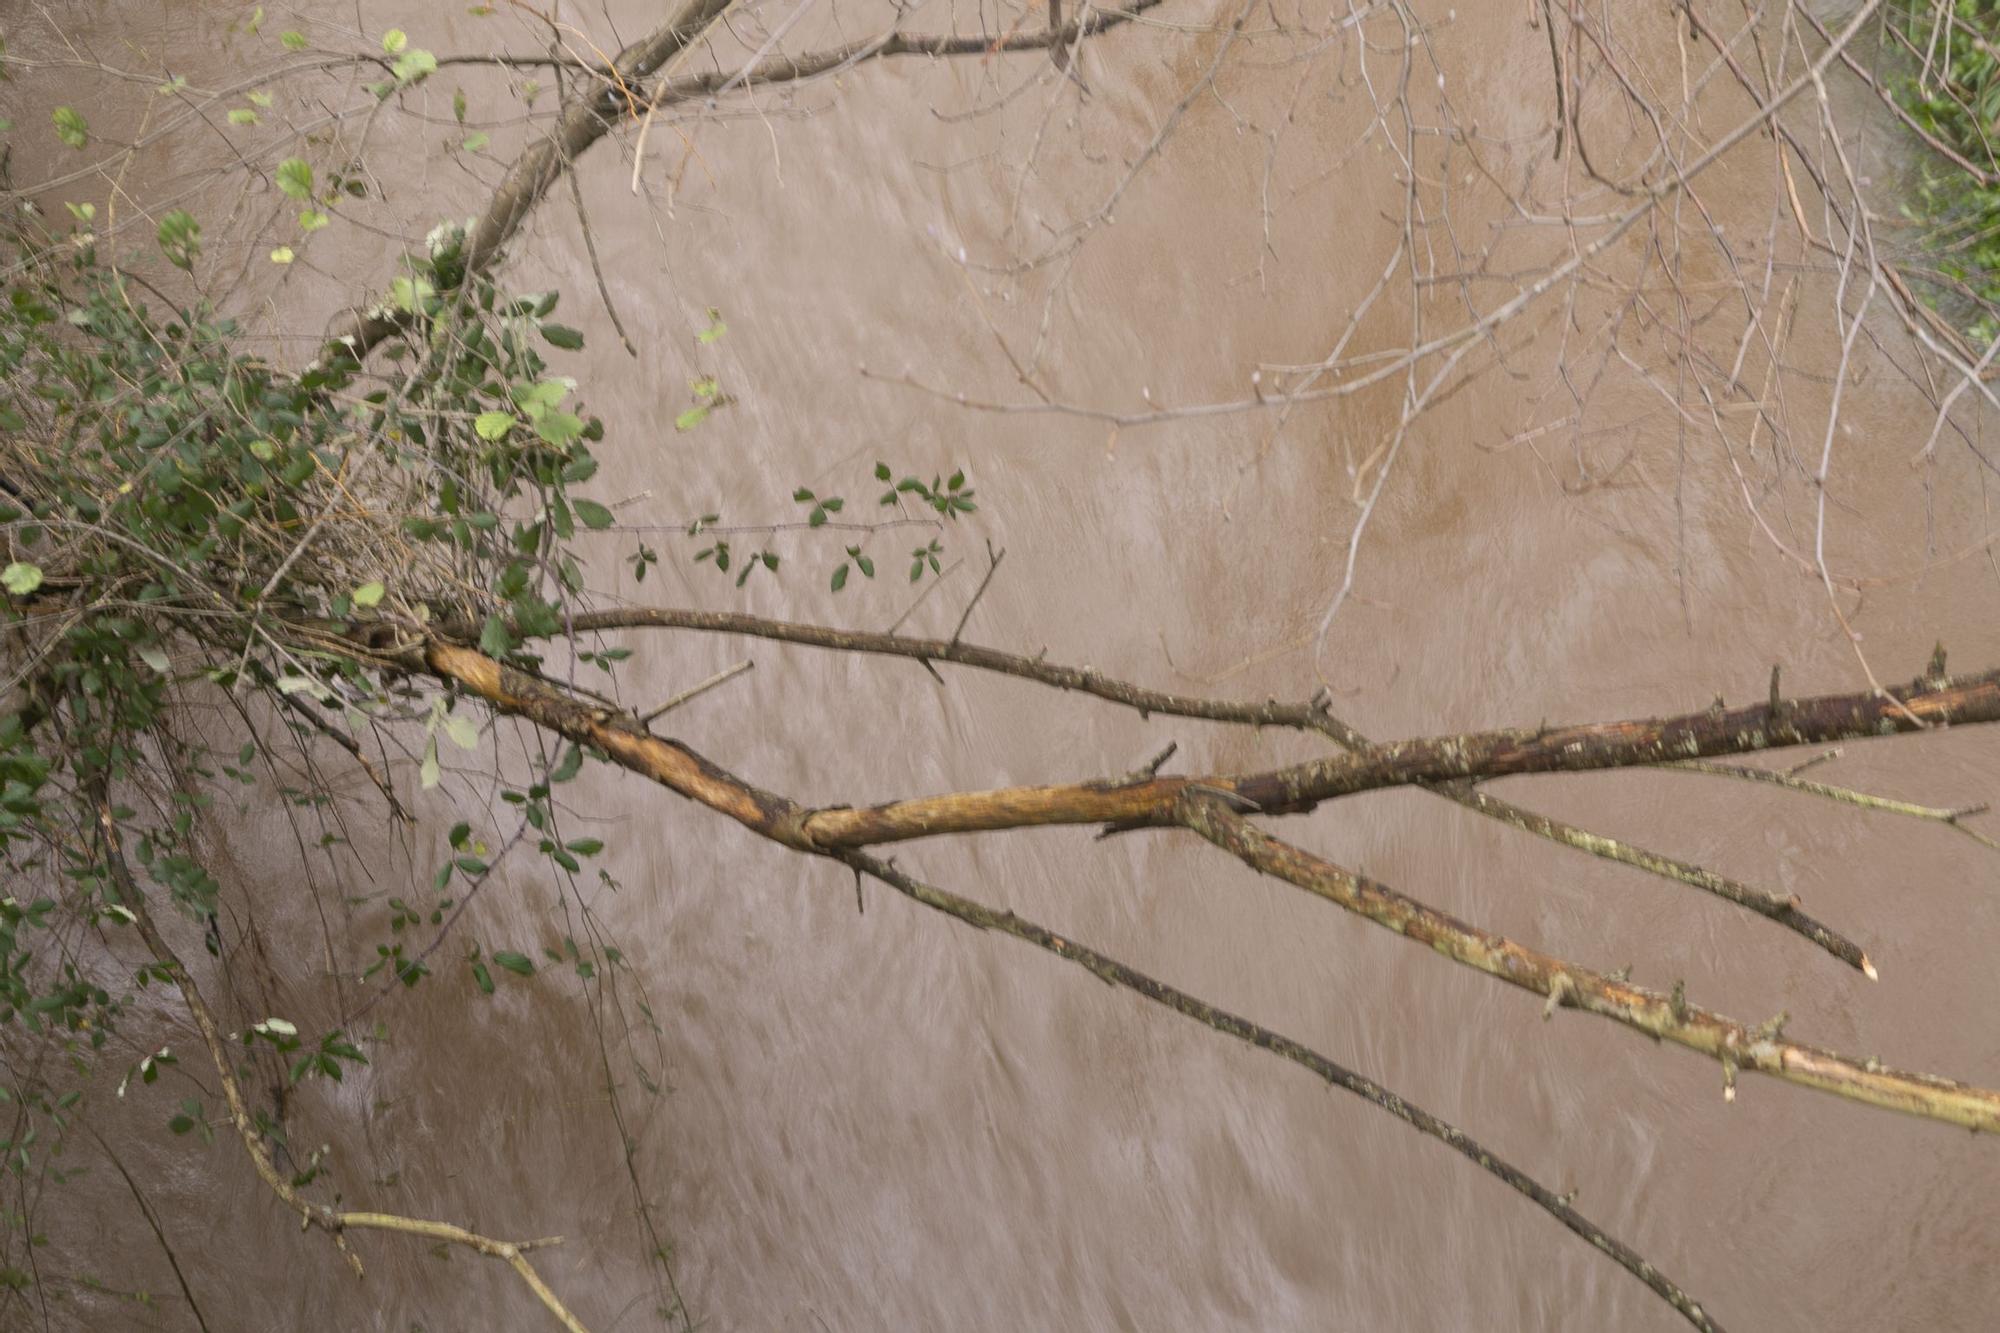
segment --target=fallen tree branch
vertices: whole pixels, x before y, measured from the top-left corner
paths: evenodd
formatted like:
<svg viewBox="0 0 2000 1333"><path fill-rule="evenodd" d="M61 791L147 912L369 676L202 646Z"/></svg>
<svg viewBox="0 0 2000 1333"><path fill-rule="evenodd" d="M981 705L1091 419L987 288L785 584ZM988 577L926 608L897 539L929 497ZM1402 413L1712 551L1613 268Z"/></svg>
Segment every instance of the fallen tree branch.
<svg viewBox="0 0 2000 1333"><path fill-rule="evenodd" d="M1756 1028L1534 951L1444 915L1262 834L1240 818L1242 783L1233 788L1173 778L1175 795L1164 816L1145 823L1190 826L1250 863L1327 896L1458 961L1572 1007L1587 1008L1656 1038L1671 1040L1719 1059L1729 1074L1741 1066L1868 1104L1980 1129L2000 1130L2000 1093L1925 1074L1888 1069L1875 1062L1780 1040L1777 1031ZM553 686L464 646L430 638L376 648L370 655L380 665L433 677L467 691L489 706L601 751L610 761L729 816L761 836L797 850L844 860L859 848L824 842L815 836L813 819L833 811L813 810L731 774L680 742L646 734L632 716L576 701ZM1559 736L1580 730L1634 750L1640 763L1664 735L1678 735L1683 720L1672 719L1544 733ZM1825 721L1874 706L1892 727L1899 716L1867 695L1799 702L1800 719ZM2000 690L1992 678L1979 685L1940 686L1929 695L1911 693L1905 702L1920 716L1942 717L1940 699L1963 700L1962 690ZM1471 749L1505 759L1540 750L1531 733L1486 733L1514 738L1508 750L1491 741ZM1355 758L1363 764L1436 749L1436 741L1383 746ZM1453 739L1456 751L1479 737ZM983 828L1015 827L996 819ZM349 641L346 653L367 653Z"/></svg>
<svg viewBox="0 0 2000 1333"><path fill-rule="evenodd" d="M660 608L631 608L576 614L570 630L578 635L649 627L741 635L843 652L902 657L924 664L951 663L1089 695L1136 710L1145 718L1153 713L1217 722L1318 732L1351 752L1373 751L1375 743L1331 714L1322 695L1301 703L1239 702L1160 692L1107 676L1093 669L1068 666L949 639L929 639L773 620L740 613ZM1536 836L1715 894L1785 926L1874 979L1877 970L1857 944L1801 911L1795 900L1722 876L1700 866L1599 835L1492 796L1464 782L1424 784L1425 790ZM454 627L458 637L475 637L477 627Z"/></svg>
<svg viewBox="0 0 2000 1333"><path fill-rule="evenodd" d="M1390 787L1539 773L1596 771L1899 733L1923 727L2000 721L2000 670L1949 681L1924 680L1896 689L1794 699L1669 717L1416 739L1250 774L1162 777L1139 783L1091 782L1028 786L909 799L865 807L816 810L806 816L806 837L822 848L864 846L944 834L1041 825L1100 824L1128 827L1173 823L1176 801L1191 787L1224 792L1242 807L1268 814L1301 813L1331 798Z"/></svg>

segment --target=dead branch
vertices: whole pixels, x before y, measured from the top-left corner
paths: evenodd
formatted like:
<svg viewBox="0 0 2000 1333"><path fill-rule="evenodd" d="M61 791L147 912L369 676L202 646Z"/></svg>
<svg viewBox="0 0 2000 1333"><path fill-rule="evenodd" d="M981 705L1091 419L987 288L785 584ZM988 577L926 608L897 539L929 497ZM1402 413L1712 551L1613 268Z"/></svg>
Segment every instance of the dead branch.
<svg viewBox="0 0 2000 1333"><path fill-rule="evenodd" d="M1140 804L1118 823L1189 826L1257 867L1326 896L1458 961L1570 1006L1583 1008L1714 1057L1731 1073L1740 1066L1872 1105L1981 1129L2000 1130L2000 1093L1781 1040L1768 1024L1762 1030L1537 952L1446 916L1262 834L1240 818L1243 809L1305 808L1286 793L1307 790L1289 778L1268 804L1252 794L1272 787L1269 774L1251 778L1153 779L1141 783L1066 787L1061 802L1041 795L1050 788L963 794L907 804L950 817L953 832L1096 820L1048 818L1080 804L1142 791L1169 802L1164 811ZM909 838L932 833L911 815L809 808L734 776L682 743L645 734L634 718L572 699L555 687L466 647L430 638L367 654L384 666L434 677L470 692L490 706L599 751L611 761L728 816L761 836L799 851L845 860L879 827ZM1534 733L1498 733L1403 743L1279 772L1345 771L1351 792L1384 785L1516 772L1652 763L1661 746L1735 735L1712 725L1727 714L1712 711L1689 718L1617 723ZM1785 725L1802 733L1847 727L1856 735L1908 726L1886 700L1868 694L1793 701ZM1927 720L1992 720L1999 712L2000 677L1996 672L1970 681L1920 683L1897 701ZM842 842L822 838L817 821L850 813L864 816ZM1436 771L1444 763L1464 771Z"/></svg>

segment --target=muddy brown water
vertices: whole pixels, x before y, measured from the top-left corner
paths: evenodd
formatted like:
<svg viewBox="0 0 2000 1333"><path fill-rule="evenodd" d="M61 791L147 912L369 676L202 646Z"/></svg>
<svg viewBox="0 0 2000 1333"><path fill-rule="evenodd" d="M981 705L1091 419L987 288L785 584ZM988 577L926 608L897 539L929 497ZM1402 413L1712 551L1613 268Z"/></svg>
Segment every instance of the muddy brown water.
<svg viewBox="0 0 2000 1333"><path fill-rule="evenodd" d="M1609 256L1566 336L1560 295L1527 311L1412 428L1363 542L1355 587L1315 665L1309 639L1341 577L1359 464L1394 429L1403 383L1296 412L1222 415L1112 433L1102 421L979 412L890 381L901 375L980 399L1026 401L987 320L1027 355L1049 274L994 274L1094 209L1216 53L1217 39L1145 27L1085 53L1089 97L1046 79L989 115L961 117L1034 74L1027 61L876 64L730 119L656 123L637 199L628 130L580 169L601 270L640 356L620 351L560 188L513 248L516 287L560 286L592 349L574 371L611 431L597 488L631 524L783 516L797 484L873 505L872 464L972 474L981 513L945 536L964 562L907 627L949 634L978 581L987 537L1008 553L967 635L1175 688L1296 699L1327 678L1342 715L1377 736L1685 709L1761 695L1774 660L1802 691L1865 683L1820 585L1760 529L1698 393L1667 404L1685 346L1711 386L1743 337L1744 307L1714 295L1728 274L1690 222ZM488 888L460 930L491 950L601 934L629 959L614 990L553 967L482 999L459 964L372 1012L389 1027L367 1073L293 1098L292 1143L324 1144L343 1200L517 1237L563 1235L540 1267L593 1330L656 1327L669 1300L634 1200L644 1198L688 1311L710 1329L1675 1329L1679 1321L1630 1278L1491 1179L1370 1107L1018 945L976 933L814 864L632 779L594 773L570 803L572 835L603 837L619 888L561 889L522 858ZM1649 1256L1733 1329L1986 1329L2000 1296L2000 1152L1969 1135L1754 1078L1726 1105L1715 1066L1518 994L1218 858L1192 836L1055 830L904 848L902 862L1295 1036L1466 1128ZM1800 1038L1989 1084L2000 1079L2000 861L1951 830L1708 778L1652 772L1503 783L1533 807L1799 895L1879 962L1875 985L1726 903L1535 841L1413 792L1363 796L1286 823L1296 839L1487 927L1754 1019L1786 1009ZM1251 368L1319 362L1372 289L1405 222L1395 153L1362 132L1371 81L1393 80L1403 29L1382 12L1308 68L1274 58L1203 95L1075 259L1049 318L1043 382L1057 399L1124 410L1245 397ZM656 700L746 656L756 670L679 711L673 732L756 782L820 803L1126 771L1173 738L1187 772L1309 754L1304 741L1134 716L1013 682L729 640L643 639L620 688ZM148 1091L91 1113L146 1190L212 1328L532 1328L543 1318L503 1267L391 1236L357 1239L367 1279L289 1222L231 1144L168 1137L168 1097ZM1884 678L1912 676L1942 635L1962 666L2000 662L2000 575L1983 555L1947 561L1993 525L1980 467L1949 440L1934 471L1909 465L1933 419L1901 324L1878 306L1842 393L1829 550L1840 571L1895 579L1841 600ZM263 257L284 229L275 193L217 181L218 135L196 129L140 157L127 189L191 192L218 285L258 331L316 326L440 217L470 214L526 131L491 71L448 70L370 133L384 203L355 210L281 275ZM222 840L240 956L235 1016L270 1007L313 1031L366 991L353 978L385 934L382 898L429 872L451 819L487 809L478 771L418 800L424 824L305 874L277 811L246 810ZM1521 4L1430 6L1413 96L1434 123L1436 74L1493 179L1553 201L1547 39ZM1717 165L1701 196L1756 266L1775 256L1769 308L1798 293L1767 402L1783 397L1786 438L1815 467L1838 349L1828 273L1802 269L1766 139ZM81 1140L92 1173L41 1200L51 1267L157 1296L146 1308L64 1285L4 1316L11 1327L184 1328L195 1321L117 1175ZM236 5L7 6L12 52L98 61L217 85L274 53L229 27ZM876 536L881 579L827 594L828 545L784 534L788 575L735 591L664 534L662 568L639 588L606 548L591 573L602 594L886 627L911 601L897 558L917 530ZM1941 806L1992 800L2000 783L1995 736L1971 731L1851 748L1827 776ZM1434 271L1560 261L1561 228L1515 225L1462 149L1446 159L1456 210L1414 233ZM334 46L398 23L437 52L536 48L523 22L378 4L269 14ZM9 114L30 128L90 85L92 124L114 140L140 129L147 89L69 70L22 76ZM1617 8L1609 27L1649 93L1677 108L1682 70L1671 24ZM1640 130L1599 77L1582 122L1613 162L1643 158ZM1788 544L1812 549L1812 501L1797 475L1750 490ZM1407 346L1413 308L1405 276L1361 325L1355 351ZM496 126L485 159L450 156L452 83ZM1603 333L1649 246L1654 277L1679 262L1688 309L1657 287ZM687 435L670 426L705 371L739 401ZM1427 337L1464 322L1455 282L1417 303ZM1560 366L1592 367L1581 433L1543 428L1571 411ZM1893 136L1863 127L1858 170L1894 177ZM827 8L793 35L866 32L865 16ZM1744 107L1718 79L1701 127L1712 136ZM16 179L43 179L76 159L19 152ZM1267 128L1284 132L1265 248ZM624 3L609 16L629 41L658 11ZM356 100L331 77L286 111ZM593 4L566 17L608 45L614 24ZM712 349L693 341L714 305L729 331ZM1485 309L1513 288L1470 284Z"/></svg>

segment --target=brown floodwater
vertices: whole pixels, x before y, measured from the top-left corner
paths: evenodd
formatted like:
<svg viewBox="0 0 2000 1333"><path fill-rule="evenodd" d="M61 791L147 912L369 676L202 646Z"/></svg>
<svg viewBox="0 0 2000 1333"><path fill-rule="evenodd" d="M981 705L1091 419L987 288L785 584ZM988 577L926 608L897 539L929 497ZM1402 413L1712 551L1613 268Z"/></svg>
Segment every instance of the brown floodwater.
<svg viewBox="0 0 2000 1333"><path fill-rule="evenodd" d="M1880 291L1844 364L1836 266L1847 237L1804 171L1756 134L1467 354L1433 395L1438 356L1332 400L1124 427L1079 412L997 413L953 401L1032 403L1010 357L1059 405L1119 412L1254 398L1352 333L1350 382L1503 302L1635 204L1550 143L1554 76L1538 4L1487 5L1278 9L1175 2L1081 54L1082 90L1038 57L892 62L652 124L635 196L629 127L580 164L597 265L638 355L619 348L566 189L553 191L511 250L511 285L558 288L591 350L563 363L609 428L596 493L630 526L794 518L797 485L874 509L873 465L971 475L980 512L942 534L955 569L903 624L949 635L981 580L987 539L1007 552L966 636L1172 688L1260 700L1332 689L1336 712L1375 737L1683 710L1762 696L1774 661L1802 692L1912 677L1941 637L1965 669L2000 662L2000 574L1988 552L1991 408L1965 394L1927 461L1940 373ZM1630 1277L1494 1180L1368 1105L1008 940L979 934L794 854L628 776L598 770L573 790L570 835L602 837L616 884L558 885L528 856L508 861L457 929L488 950L612 944L628 964L588 982L555 965L482 998L449 942L433 978L374 1007L369 1069L290 1098L294 1154L322 1145L341 1200L515 1237L562 1235L540 1269L592 1330L680 1327L673 1301L708 1329L1673 1329L1680 1321ZM1653 1260L1732 1329L1987 1329L2000 1298L2000 1148L1965 1133L1752 1077L1728 1104L1714 1064L1539 1002L1231 863L1190 834L1057 829L913 844L899 860L931 881L1019 912L1307 1043L1465 1128ZM1511 937L1756 1020L1788 1010L1794 1037L1988 1085L2000 1080L2000 859L1952 829L1712 777L1654 771L1505 781L1509 799L1800 897L1877 961L1876 984L1728 903L1521 835L1414 791L1364 796L1283 822L1294 840ZM192 1329L195 1319L108 1151L138 1180L211 1328L535 1328L544 1317L504 1267L395 1236L357 1237L365 1281L260 1187L237 1144L164 1132L185 1081L113 1097L107 1078L68 1153L89 1174L36 1195L46 1269L153 1295L147 1307L58 1282L4 1307L7 1327ZM748 779L815 804L1125 772L1174 739L1178 772L1265 765L1315 752L1310 741L1127 713L1008 680L739 640L635 635L620 696L656 701L746 657L756 669L677 711L670 730ZM401 247L476 207L531 130L500 71L450 66L363 129L374 194L275 267L292 211L227 146L274 142L195 121L137 156L120 209L183 194L209 230L203 280L260 335L309 330L385 285ZM533 744L505 725L437 792L411 794L420 825L393 831L357 784L357 847L304 869L281 808L254 802L217 831L234 961L216 985L239 1021L274 1012L317 1032L362 1001L390 895L422 888L455 818L509 828L479 761ZM26 69L6 88L23 186L94 160L42 146L51 105L74 100L109 144L164 120L160 70L215 88L277 58L276 29L359 50L394 23L438 53L542 49L529 19L402 3L270 7L261 38L228 30L247 6L105 2L5 8L10 53L138 70ZM1647 98L1686 162L1749 113L1728 72L1660 6L1607 5L1571 49L1590 166L1619 185L1659 179ZM642 586L607 542L589 571L600 599L728 608L884 629L907 611L909 527L871 537L881 576L831 595L825 534L777 533L784 570L735 590L668 530ZM1820 776L1943 807L2000 795L1996 734L1972 730L1852 746ZM1892 196L1915 168L1870 97L1832 77L1825 109L1872 201L1883 251L1910 244ZM294 124L367 102L348 72L271 85ZM1786 42L1777 7L1737 58L1790 84L1821 44ZM657 22L655 4L563 5L565 19L606 47ZM783 35L787 50L879 30L882 14L823 5ZM1821 170L1841 172L1810 85L1784 117ZM1857 655L1815 569L1817 469L1831 429L1825 550ZM1392 448L1344 602L1315 651L1359 514ZM707 373L736 401L690 432L672 424ZM721 58L763 45L786 7L745 16ZM455 154L454 84L493 145ZM928 5L908 26L979 28L973 12ZM108 181L89 175L43 196L108 201ZM171 1012L151 1036L195 1048ZM1735 33L1742 7L1697 7Z"/></svg>

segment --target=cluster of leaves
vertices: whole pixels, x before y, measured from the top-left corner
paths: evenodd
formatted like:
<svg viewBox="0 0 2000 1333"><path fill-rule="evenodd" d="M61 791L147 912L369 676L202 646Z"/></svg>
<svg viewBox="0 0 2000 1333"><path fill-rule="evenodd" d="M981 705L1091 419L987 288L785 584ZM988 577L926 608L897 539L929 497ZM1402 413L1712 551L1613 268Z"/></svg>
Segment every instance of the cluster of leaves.
<svg viewBox="0 0 2000 1333"><path fill-rule="evenodd" d="M1926 229L1932 259L1952 287L1944 292L1941 303L1956 313L1974 339L1983 343L2000 332L1991 311L2000 305L2000 182L2000 43L2000 0L1903 0L1896 20L1910 50L1922 53L1893 84L1899 103L1923 130L1988 176L1986 180L1932 154L1925 157L1923 172L1904 208L1907 217Z"/></svg>
<svg viewBox="0 0 2000 1333"><path fill-rule="evenodd" d="M300 733L406 720L425 729L424 785L438 781L437 737L471 750L481 734L442 697L412 710L383 675L336 644L372 621L477 625L487 651L524 659L530 640L560 632L562 604L582 590L582 571L566 546L578 530L611 526L611 510L573 491L597 471L589 447L603 426L574 405L574 381L553 374L540 349L577 350L582 336L550 320L554 295L514 298L464 274L461 231L445 227L395 281L384 302L409 328L387 385L369 390L342 357L293 376L245 351L241 330L197 301L177 302L139 270L100 261L90 206L75 206L68 236L21 236L0 309L0 624L11 669L0 724L0 867L12 884L46 891L0 898L0 1023L80 1055L106 1046L138 988L174 980L160 963L118 974L109 954L88 963L57 943L81 925L116 931L137 925L125 885L150 885L158 900L208 922L207 947L219 951L219 889L201 845L201 822L217 791L278 777L248 712L237 709L253 737L219 755L175 723L189 690L227 701L255 693ZM280 1056L291 1080L332 1077L366 1057L342 1031L305 1040L282 1018L268 1018L238 1038ZM429 904L392 903L382 966L412 985L422 969L394 937L422 922L437 928L452 905L441 882ZM78 1058L42 1066L74 1072L80 1085L0 1088L60 1130L87 1074ZM153 238L166 265L195 276L202 254L199 221L171 210ZM279 168L280 189L306 205L301 227L315 229L320 188L309 165L294 158ZM61 1139L29 1129L5 1146L15 1170L30 1170L30 1151ZM549 859L573 870L594 841L544 842ZM127 1073L144 1088L173 1062L161 1052ZM198 1102L171 1117L176 1132L207 1131ZM293 805L325 807L327 789L282 790ZM547 786L519 796L546 820ZM498 953L499 967L532 973L525 955ZM469 872L477 855L461 851L448 872Z"/></svg>

